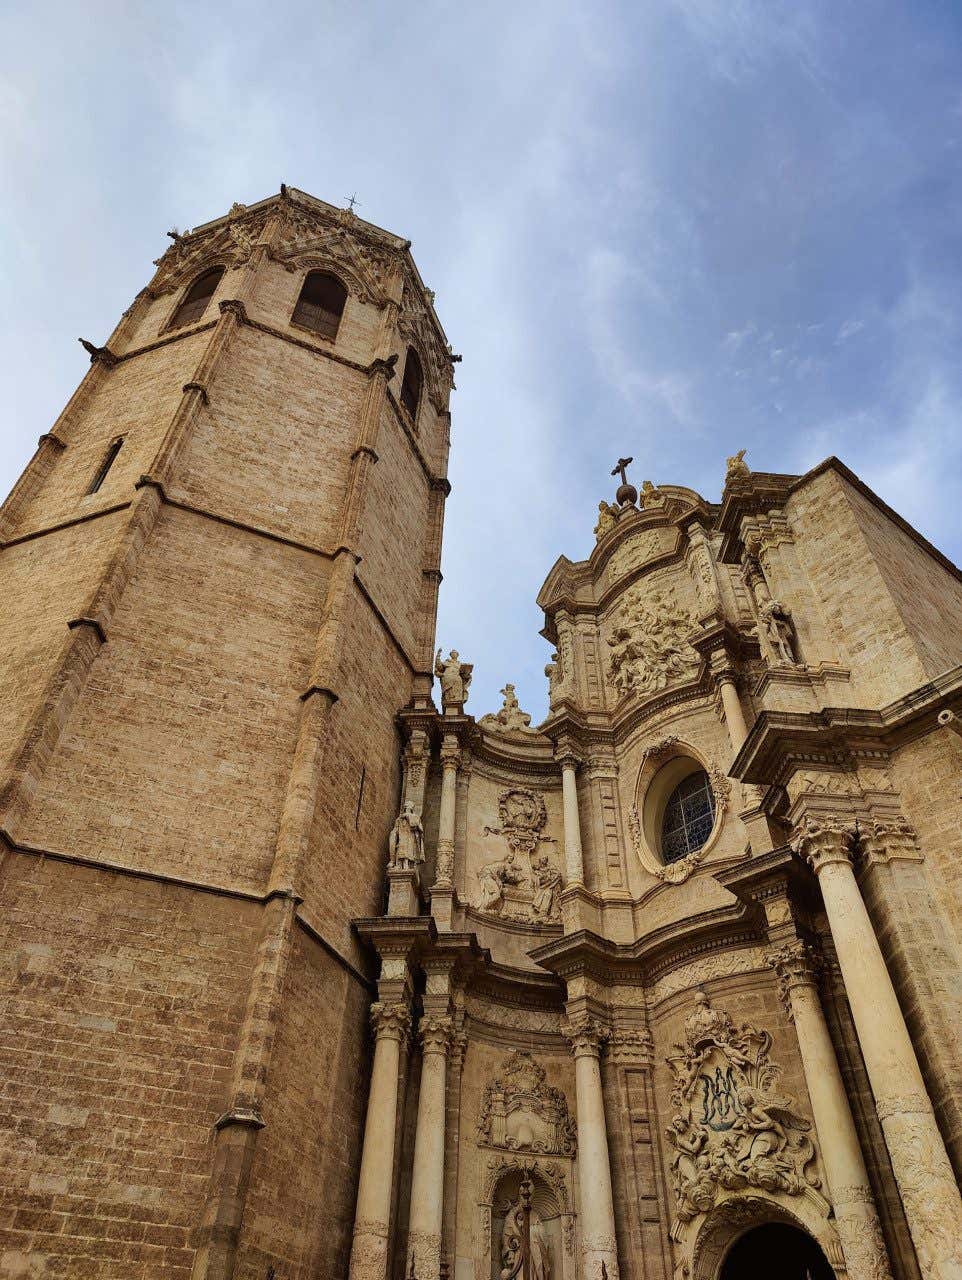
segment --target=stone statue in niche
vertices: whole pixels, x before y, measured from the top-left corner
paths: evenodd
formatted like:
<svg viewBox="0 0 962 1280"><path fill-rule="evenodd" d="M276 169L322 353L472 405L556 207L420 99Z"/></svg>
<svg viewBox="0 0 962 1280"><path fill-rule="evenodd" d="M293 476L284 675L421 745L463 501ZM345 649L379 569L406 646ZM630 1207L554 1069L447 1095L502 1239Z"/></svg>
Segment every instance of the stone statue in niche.
<svg viewBox="0 0 962 1280"><path fill-rule="evenodd" d="M504 700L502 708L495 714L486 714L478 722L482 727L495 732L534 733L538 731L531 728L531 715L522 711L517 698L514 684L508 683L501 691Z"/></svg>
<svg viewBox="0 0 962 1280"><path fill-rule="evenodd" d="M780 1070L770 1059L771 1034L746 1023L737 1029L729 1015L713 1008L705 991L695 993L695 1007L685 1023L685 1044L676 1044L666 1060L674 1077L670 1098L675 1111L666 1133L674 1150L670 1167L678 1215L671 1233L677 1240L681 1225L712 1208L720 1189L736 1191L748 1187L792 1195L815 1194L820 1182L810 1168L815 1156L809 1122L792 1111L789 1100L771 1094Z"/></svg>
<svg viewBox="0 0 962 1280"><path fill-rule="evenodd" d="M555 919L558 915L558 898L562 884L562 876L560 870L551 863L547 855L542 854L532 860L532 871L534 890L532 905L532 913L537 918L545 920Z"/></svg>
<svg viewBox="0 0 962 1280"><path fill-rule="evenodd" d="M520 1198L513 1203L509 1202L504 1206L505 1218L502 1234L500 1259L501 1265L500 1280L514 1280L521 1275L522 1259L523 1210ZM551 1263L549 1250L538 1215L532 1210L530 1216L529 1236L530 1242L529 1272L530 1280L551 1280Z"/></svg>
<svg viewBox="0 0 962 1280"><path fill-rule="evenodd" d="M502 859L483 865L478 873L480 895L477 905L478 909L485 911L493 911L503 903L505 886L518 886L528 884L529 878L520 865L516 861L516 854L510 850Z"/></svg>
<svg viewBox="0 0 962 1280"><path fill-rule="evenodd" d="M560 658L558 652L554 652L551 656L551 660L544 666L544 673L549 683L549 707L553 707L559 699L563 680L563 675Z"/></svg>
<svg viewBox="0 0 962 1280"><path fill-rule="evenodd" d="M617 516L617 508L605 501L600 501L598 505L599 513L598 521L594 529L596 540L600 541L605 535L615 527Z"/></svg>
<svg viewBox="0 0 962 1280"><path fill-rule="evenodd" d="M434 671L440 682L441 690L442 707L446 712L449 707L456 709L462 707L467 700L469 687L473 671L473 664L461 663L457 650L451 650L447 659L443 660L441 656L442 651L439 647L437 652Z"/></svg>
<svg viewBox="0 0 962 1280"><path fill-rule="evenodd" d="M635 588L625 594L618 619L608 639L610 649L609 676L621 695L633 693L646 697L662 690L670 683L692 677L700 660L688 641L696 627L690 614L672 603L664 591L645 592L642 588Z"/></svg>
<svg viewBox="0 0 962 1280"><path fill-rule="evenodd" d="M392 829L389 839L389 867L393 870L414 870L424 861L423 840L423 826L412 801L408 800L404 804Z"/></svg>
<svg viewBox="0 0 962 1280"><path fill-rule="evenodd" d="M564 1091L547 1084L545 1069L527 1051L516 1051L507 1058L498 1076L489 1082L482 1095L476 1130L479 1144L515 1152L529 1152L541 1155L574 1156L577 1144L576 1125L570 1114Z"/></svg>
<svg viewBox="0 0 962 1280"><path fill-rule="evenodd" d="M795 634L791 611L779 601L773 599L766 602L760 610L760 617L768 641L777 662L793 665L797 662L795 648Z"/></svg>

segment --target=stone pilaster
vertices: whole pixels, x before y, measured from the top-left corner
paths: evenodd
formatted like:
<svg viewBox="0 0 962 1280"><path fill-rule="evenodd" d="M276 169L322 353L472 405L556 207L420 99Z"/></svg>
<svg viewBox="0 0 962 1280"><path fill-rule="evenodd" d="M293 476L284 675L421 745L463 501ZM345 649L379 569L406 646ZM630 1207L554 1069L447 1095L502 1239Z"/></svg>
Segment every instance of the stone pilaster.
<svg viewBox="0 0 962 1280"><path fill-rule="evenodd" d="M797 831L792 847L810 863L817 877L881 1125L923 1276L928 1280L956 1280L962 1273L962 1201L902 1012L856 880L852 862L854 833L843 817L808 817Z"/></svg>

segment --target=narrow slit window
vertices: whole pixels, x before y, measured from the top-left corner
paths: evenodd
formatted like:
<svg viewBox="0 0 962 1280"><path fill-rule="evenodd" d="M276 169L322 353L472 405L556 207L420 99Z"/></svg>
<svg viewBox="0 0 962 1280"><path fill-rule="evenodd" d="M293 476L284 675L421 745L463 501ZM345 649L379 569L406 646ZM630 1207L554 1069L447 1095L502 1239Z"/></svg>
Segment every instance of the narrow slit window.
<svg viewBox="0 0 962 1280"><path fill-rule="evenodd" d="M110 443L109 447L88 488L87 494L94 494L100 490L124 442L124 437L118 437Z"/></svg>
<svg viewBox="0 0 962 1280"><path fill-rule="evenodd" d="M196 323L201 319L224 273L224 267L216 267L205 272L194 280L176 311L170 324L169 328L177 328Z"/></svg>
<svg viewBox="0 0 962 1280"><path fill-rule="evenodd" d="M412 420L416 420L421 394L423 377L420 361L414 349L408 348L403 375L400 399L402 404L411 416Z"/></svg>
<svg viewBox="0 0 962 1280"><path fill-rule="evenodd" d="M362 807L364 795L366 776L366 766L362 766L360 777L355 814L355 830L359 830Z"/></svg>
<svg viewBox="0 0 962 1280"><path fill-rule="evenodd" d="M347 297L347 290L340 280L328 273L320 271L311 271L305 279L292 318L293 322L332 340L336 338Z"/></svg>

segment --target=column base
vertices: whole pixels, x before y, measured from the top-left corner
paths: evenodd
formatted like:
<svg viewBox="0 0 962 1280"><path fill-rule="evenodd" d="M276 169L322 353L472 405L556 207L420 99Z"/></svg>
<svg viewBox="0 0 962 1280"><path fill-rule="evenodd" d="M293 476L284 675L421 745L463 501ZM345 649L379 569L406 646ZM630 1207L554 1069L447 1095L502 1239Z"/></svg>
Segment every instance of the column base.
<svg viewBox="0 0 962 1280"><path fill-rule="evenodd" d="M562 890L560 899L563 928L565 935L587 929L598 931L600 927L600 910L595 897L581 883L569 883Z"/></svg>

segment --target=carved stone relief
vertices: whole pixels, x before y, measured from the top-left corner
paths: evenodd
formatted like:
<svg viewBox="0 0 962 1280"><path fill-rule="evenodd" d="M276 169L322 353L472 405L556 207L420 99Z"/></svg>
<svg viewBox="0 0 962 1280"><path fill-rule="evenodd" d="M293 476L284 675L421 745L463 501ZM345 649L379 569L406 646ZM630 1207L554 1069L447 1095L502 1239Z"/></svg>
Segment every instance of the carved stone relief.
<svg viewBox="0 0 962 1280"><path fill-rule="evenodd" d="M690 614L673 603L670 593L664 590L647 591L635 588L626 593L608 639L609 651L608 677L620 695L634 694L644 697L660 692L670 684L693 679L699 664L699 657L688 641L697 627Z"/></svg>
<svg viewBox="0 0 962 1280"><path fill-rule="evenodd" d="M531 716L520 708L514 684L508 683L501 691L504 700L501 708L498 712L484 715L478 722L481 727L491 732L499 733L532 734L537 733L537 729L531 727Z"/></svg>
<svg viewBox="0 0 962 1280"><path fill-rule="evenodd" d="M682 1225L712 1208L720 1192L750 1188L793 1196L815 1192L820 1183L812 1167L815 1154L808 1121L791 1110L791 1101L772 1092L780 1070L770 1059L771 1034L746 1023L737 1029L729 1015L713 1008L705 991L698 991L695 1008L685 1022L685 1044L676 1044L666 1060L673 1075L671 1102L676 1111L666 1132L674 1151L670 1165L677 1215L672 1235L677 1239Z"/></svg>
<svg viewBox="0 0 962 1280"><path fill-rule="evenodd" d="M535 923L556 922L560 917L560 895L563 879L559 866L545 853L538 850L542 842L554 842L553 838L542 833L548 819L543 797L525 788L515 787L503 791L499 797L500 828L484 827L482 834L502 836L509 846L505 857L484 864L477 873L479 895L474 905L476 909L508 919Z"/></svg>
<svg viewBox="0 0 962 1280"><path fill-rule="evenodd" d="M487 1085L482 1096L477 1125L478 1144L511 1151L574 1157L576 1146L576 1126L570 1114L563 1091L547 1084L545 1070L529 1053L521 1051L512 1054L505 1062L499 1075Z"/></svg>

